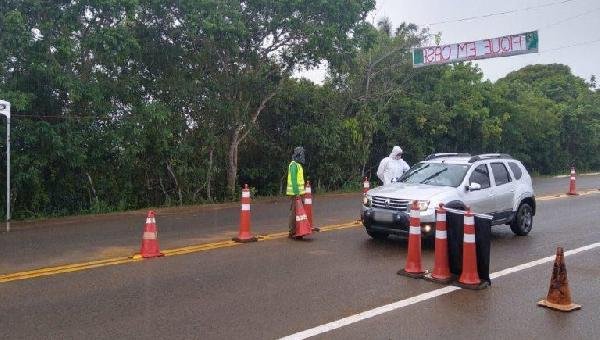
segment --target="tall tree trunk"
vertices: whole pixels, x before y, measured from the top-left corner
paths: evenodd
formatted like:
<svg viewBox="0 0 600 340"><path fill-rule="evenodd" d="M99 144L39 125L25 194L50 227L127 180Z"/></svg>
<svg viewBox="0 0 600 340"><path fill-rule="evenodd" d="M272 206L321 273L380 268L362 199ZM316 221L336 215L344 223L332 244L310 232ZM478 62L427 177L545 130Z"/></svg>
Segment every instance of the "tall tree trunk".
<svg viewBox="0 0 600 340"><path fill-rule="evenodd" d="M95 189L94 184L90 175L89 172L85 172L85 176L86 175L90 186L90 190L91 196L94 195L93 196L93 203L92 200L92 196L91 198L90 196L90 203L93 204L95 203L98 204L98 199L97 194Z"/></svg>
<svg viewBox="0 0 600 340"><path fill-rule="evenodd" d="M361 174L361 178L364 178L366 173L365 168L366 170L366 165L367 161L365 159L362 164Z"/></svg>
<svg viewBox="0 0 600 340"><path fill-rule="evenodd" d="M280 185L279 192L281 195L285 195L286 194L287 184L287 168L283 173L282 177L280 179Z"/></svg>
<svg viewBox="0 0 600 340"><path fill-rule="evenodd" d="M210 201L212 197L211 189L212 171L213 163L213 159L214 147L211 147L209 153L209 162L207 171L207 175L206 182L207 182L206 186L206 190L207 200Z"/></svg>
<svg viewBox="0 0 600 340"><path fill-rule="evenodd" d="M170 205L170 198L166 189L163 183L162 178L159 174L159 184L163 193L165 197L165 203L168 205Z"/></svg>
<svg viewBox="0 0 600 340"><path fill-rule="evenodd" d="M170 163L167 163L166 167L169 173L173 179L177 190L179 203L180 207L183 204L182 199L182 191L179 185L175 174Z"/></svg>
<svg viewBox="0 0 600 340"><path fill-rule="evenodd" d="M233 133L230 141L228 155L227 181L228 194L232 200L235 193L237 178L238 156L238 149L241 138L240 134L242 127L237 127Z"/></svg>
<svg viewBox="0 0 600 340"><path fill-rule="evenodd" d="M249 123L242 122L238 122L238 125L233 132L229 144L227 178L227 187L230 198L234 198L237 180L238 160L238 155L239 145L247 136L256 122L259 115L266 106L268 101L275 96L278 88L275 89L275 90L262 99L256 110L252 112Z"/></svg>

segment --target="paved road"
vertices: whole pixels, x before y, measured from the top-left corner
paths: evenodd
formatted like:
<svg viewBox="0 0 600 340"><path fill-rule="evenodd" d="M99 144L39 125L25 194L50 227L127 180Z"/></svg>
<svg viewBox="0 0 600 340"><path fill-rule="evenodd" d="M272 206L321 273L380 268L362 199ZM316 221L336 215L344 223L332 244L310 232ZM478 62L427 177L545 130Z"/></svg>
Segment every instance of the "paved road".
<svg viewBox="0 0 600 340"><path fill-rule="evenodd" d="M187 338L220 339L242 338L253 339L276 338L313 328L351 315L439 289L440 285L399 276L394 273L404 265L407 242L400 240L374 241L359 227L316 234L307 241L279 239L235 247L112 266L28 280L0 283L0 323L0 338ZM478 292L460 290L321 334L320 338L474 338L598 338L600 333L597 315L600 308L598 263L600 248L566 257L574 301L584 305L583 310L566 315L535 307L535 302L547 293L551 267L549 263L495 279L491 288ZM572 249L600 241L596 212L600 204L600 194L540 201L533 231L528 237L515 237L507 228L495 227L493 233L491 271L494 272L551 255L558 245ZM329 207L330 216L346 220L355 216L351 210L345 217L340 209ZM433 249L425 246L423 264L430 268L433 262ZM0 235L2 237L42 232L44 228ZM335 202L353 202L354 197L341 196Z"/></svg>
<svg viewBox="0 0 600 340"><path fill-rule="evenodd" d="M145 211L92 216L76 217L28 222L13 222L9 233L0 233L0 274L105 258L130 255L139 250L141 236L146 215ZM236 236L239 225L239 203L198 207L157 209L157 219L161 247L167 249L226 239ZM357 219L360 208L360 194L321 195L317 193L314 200L315 221L321 225L342 223ZM286 199L276 199L252 204L252 231L258 235L284 231L287 227L287 218L289 203ZM534 178L534 188L538 196L562 193L568 190L569 178ZM578 190L600 189L600 176L579 176L577 183Z"/></svg>

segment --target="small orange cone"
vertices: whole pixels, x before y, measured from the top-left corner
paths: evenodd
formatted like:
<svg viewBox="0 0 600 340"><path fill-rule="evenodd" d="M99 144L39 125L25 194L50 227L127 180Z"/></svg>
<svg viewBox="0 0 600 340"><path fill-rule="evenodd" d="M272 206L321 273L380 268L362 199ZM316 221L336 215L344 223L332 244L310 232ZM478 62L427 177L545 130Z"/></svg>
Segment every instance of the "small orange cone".
<svg viewBox="0 0 600 340"><path fill-rule="evenodd" d="M474 216L470 209L465 212L464 219L464 231L463 246L462 267L461 274L458 281L461 287L470 288L480 287L481 281L478 275L476 250L475 235L475 225Z"/></svg>
<svg viewBox="0 0 600 340"><path fill-rule="evenodd" d="M312 233L312 229L310 225L305 211L299 196L296 196L296 221L294 238L300 238L304 236L310 235Z"/></svg>
<svg viewBox="0 0 600 340"><path fill-rule="evenodd" d="M573 167L571 167L570 178L569 193L568 191L567 195L578 195L577 191L576 190L576 173L574 165Z"/></svg>
<svg viewBox="0 0 600 340"><path fill-rule="evenodd" d="M364 177L363 182L363 200L370 188L370 183L368 179L368 177ZM362 213L361 213L356 221L357 222L359 223L363 221Z"/></svg>
<svg viewBox="0 0 600 340"><path fill-rule="evenodd" d="M575 310L581 309L581 305L575 304L572 303L571 298L567 275L566 266L564 259L564 251L562 247L558 247L553 268L549 291L546 298L538 302L538 306L542 306L561 311L568 312Z"/></svg>
<svg viewBox="0 0 600 340"><path fill-rule="evenodd" d="M414 278L421 278L425 276L426 272L422 269L421 262L421 237L420 214L420 210L417 201L414 201L411 207L408 246L408 253L406 261L405 268L397 272L397 274L407 276Z"/></svg>
<svg viewBox="0 0 600 340"><path fill-rule="evenodd" d="M154 211L149 211L147 217L146 221L143 235L142 239L141 252L141 257L146 258L150 258L164 256L164 254L159 252L158 236L158 232L155 219L155 215Z"/></svg>
<svg viewBox="0 0 600 340"><path fill-rule="evenodd" d="M435 243L435 255L434 268L431 274L427 276L427 279L433 281L443 283L448 283L451 279L451 275L449 267L446 221L446 211L441 203L437 209L436 207L436 220Z"/></svg>
<svg viewBox="0 0 600 340"><path fill-rule="evenodd" d="M309 224L311 227L312 231L320 231L320 229L314 226L313 220L312 203L312 192L310 184L310 181L307 181L305 185L305 193L303 197L304 204L304 208L308 219Z"/></svg>
<svg viewBox="0 0 600 340"><path fill-rule="evenodd" d="M250 231L250 220L251 222L250 206L251 200L250 195L250 191L247 183L242 190L241 199L240 225L238 237L232 238L233 241L242 243L255 242L257 241L257 238L252 235Z"/></svg>

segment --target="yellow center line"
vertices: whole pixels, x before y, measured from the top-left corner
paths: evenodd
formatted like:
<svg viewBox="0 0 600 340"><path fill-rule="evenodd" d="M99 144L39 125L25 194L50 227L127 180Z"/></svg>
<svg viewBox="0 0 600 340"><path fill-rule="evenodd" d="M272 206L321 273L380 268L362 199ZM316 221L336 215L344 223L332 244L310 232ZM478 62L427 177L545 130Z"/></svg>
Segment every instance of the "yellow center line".
<svg viewBox="0 0 600 340"><path fill-rule="evenodd" d="M565 193L566 194L560 194L541 196L536 198L537 201L545 201L557 199L561 198L572 197L572 196ZM592 194L596 194L600 193L600 189L590 189L592 190L588 190L579 192L577 196L583 196Z"/></svg>
<svg viewBox="0 0 600 340"><path fill-rule="evenodd" d="M43 276L50 276L108 266L141 261L144 260L139 255L131 257L119 257L65 265L38 269L0 275L0 283L30 279ZM239 243L229 240L215 242L188 246L172 249L162 250L164 256L174 256L213 250L241 245L243 243ZM320 232L327 232L340 230L357 227L363 225L358 221L344 223L324 226L320 228ZM258 236L258 241L260 242L285 238L289 234L286 232L279 232L270 234ZM545 201L568 197L570 197L565 194L541 196L535 200ZM585 191L579 192L579 196L600 193L599 189Z"/></svg>
<svg viewBox="0 0 600 340"><path fill-rule="evenodd" d="M132 257L121 257L78 263L19 272L0 275L0 283L30 279L43 276L49 276L85 270L107 266L142 261L143 259L137 254ZM181 255L229 247L241 245L242 243L228 240L189 246L172 249L162 250L163 256L172 256ZM338 230L355 227L362 224L355 222L341 224L331 225L320 228L321 232L325 232ZM287 232L282 232L259 236L258 240L263 241L279 239L289 236Z"/></svg>

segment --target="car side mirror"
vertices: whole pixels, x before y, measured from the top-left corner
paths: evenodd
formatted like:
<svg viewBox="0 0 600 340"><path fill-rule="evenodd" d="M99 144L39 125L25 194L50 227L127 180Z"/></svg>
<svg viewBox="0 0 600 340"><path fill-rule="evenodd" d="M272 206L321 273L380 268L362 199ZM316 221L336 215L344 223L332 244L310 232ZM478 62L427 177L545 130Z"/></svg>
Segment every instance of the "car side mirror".
<svg viewBox="0 0 600 340"><path fill-rule="evenodd" d="M479 183L473 182L466 188L470 191L474 191L481 190L481 185Z"/></svg>

